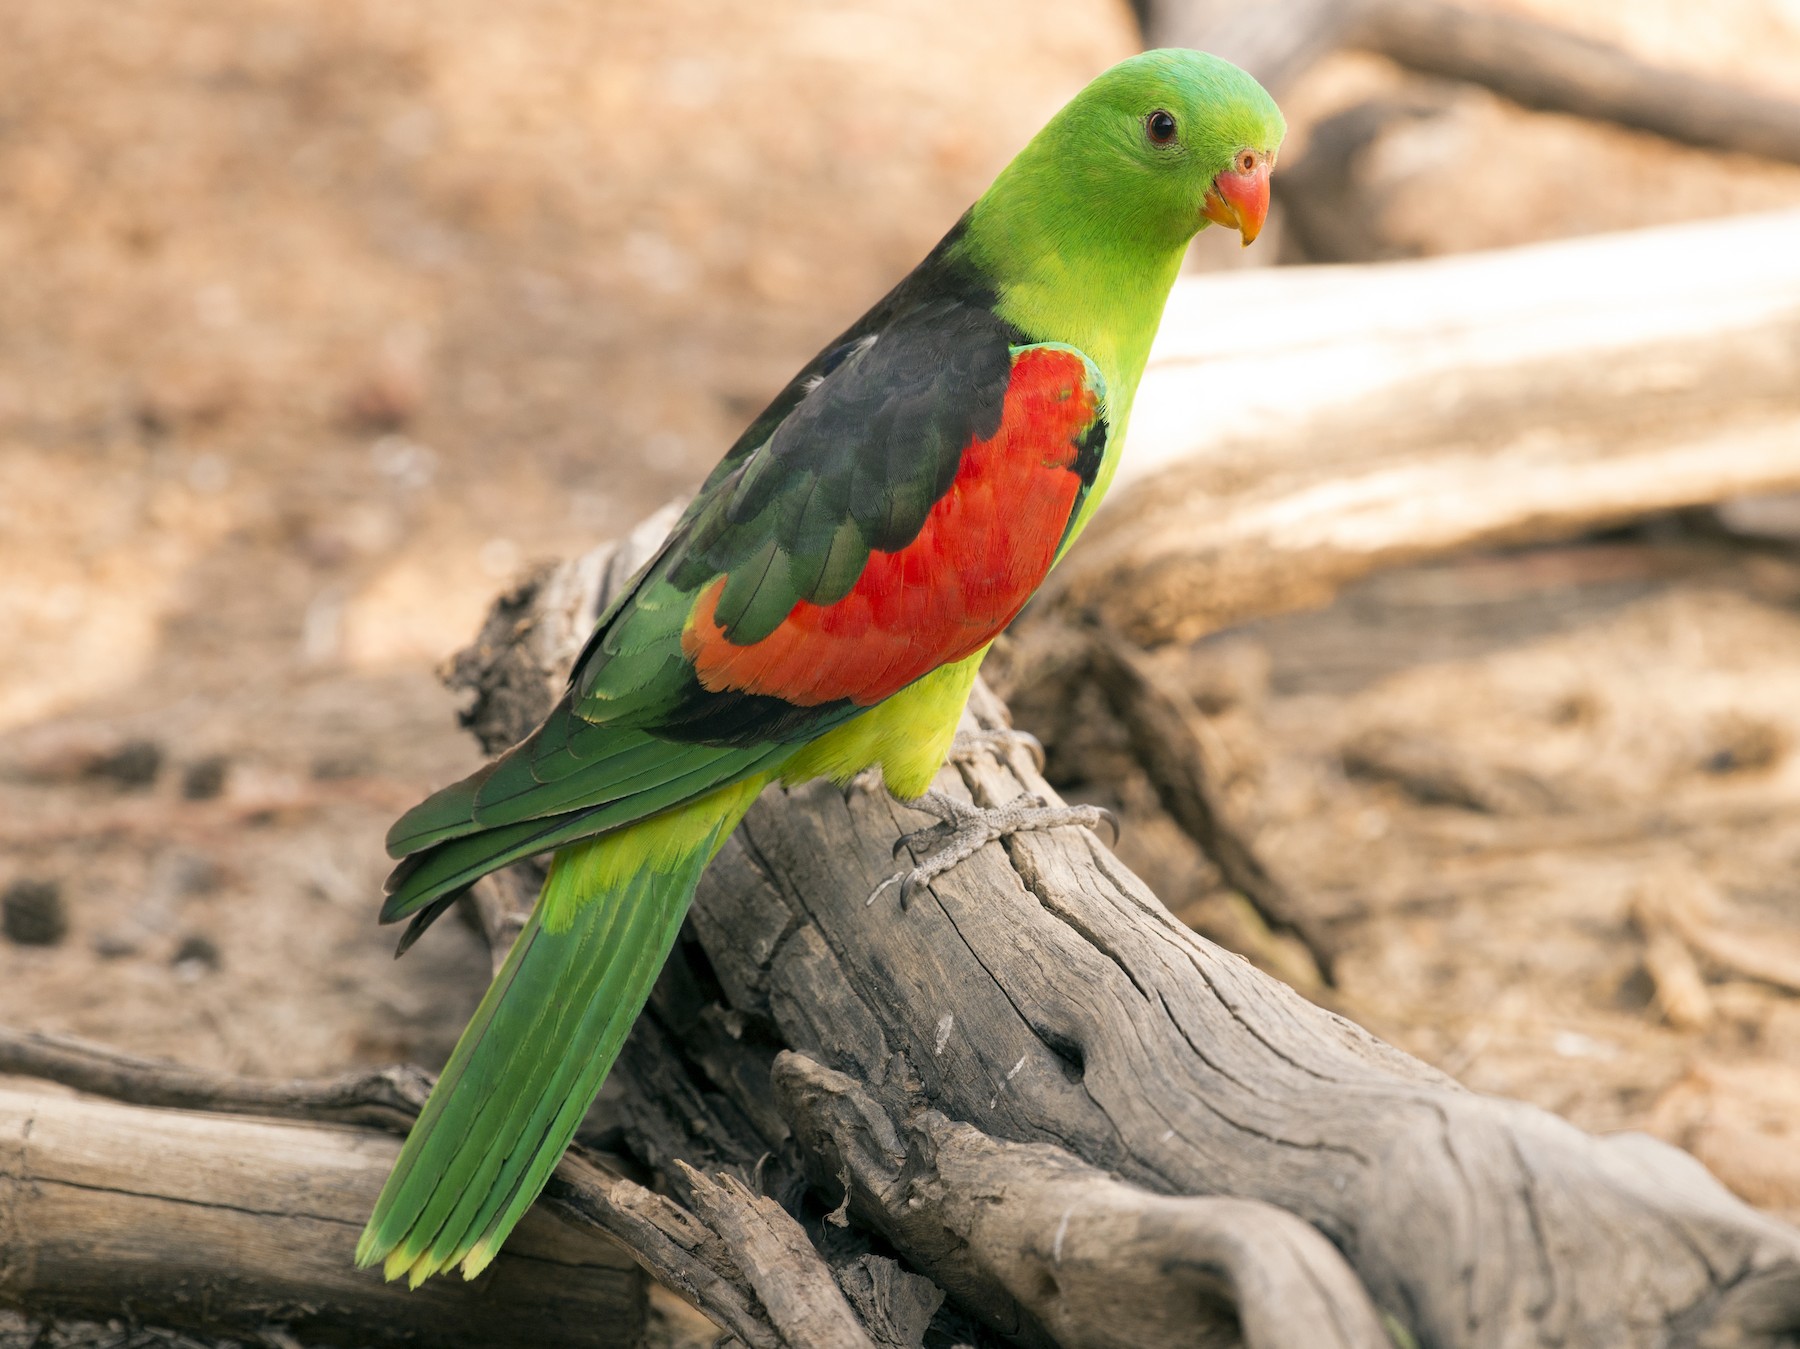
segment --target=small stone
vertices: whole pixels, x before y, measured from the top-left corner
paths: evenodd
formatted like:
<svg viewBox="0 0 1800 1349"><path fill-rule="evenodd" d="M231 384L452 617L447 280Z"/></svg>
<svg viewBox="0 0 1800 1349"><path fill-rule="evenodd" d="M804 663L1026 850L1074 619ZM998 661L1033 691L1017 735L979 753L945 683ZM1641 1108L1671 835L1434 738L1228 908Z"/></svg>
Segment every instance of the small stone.
<svg viewBox="0 0 1800 1349"><path fill-rule="evenodd" d="M219 867L211 858L201 854L178 849L158 859L153 872L157 883L164 893L182 898L213 893L220 885Z"/></svg>
<svg viewBox="0 0 1800 1349"><path fill-rule="evenodd" d="M121 931L99 933L92 941L92 951L101 958L108 960L120 959L136 955L142 949L139 941Z"/></svg>
<svg viewBox="0 0 1800 1349"><path fill-rule="evenodd" d="M13 882L0 898L0 926L9 940L21 945L52 946L61 942L67 933L67 918L59 885L56 881L22 878Z"/></svg>
<svg viewBox="0 0 1800 1349"><path fill-rule="evenodd" d="M367 774L369 763L367 756L358 752L346 752L317 756L310 765L310 774L314 780L324 782L350 779Z"/></svg>
<svg viewBox="0 0 1800 1349"><path fill-rule="evenodd" d="M124 790L143 790L152 785L161 771L164 755L162 747L154 740L138 739L125 742L117 748L94 759L86 768L86 777L107 780Z"/></svg>
<svg viewBox="0 0 1800 1349"><path fill-rule="evenodd" d="M229 765L228 759L221 754L194 761L186 766L183 776L181 788L183 798L194 801L215 799L222 794Z"/></svg>
<svg viewBox="0 0 1800 1349"><path fill-rule="evenodd" d="M185 982L192 982L220 967L221 959L219 950L215 943L204 935L194 934L183 939L171 960L171 965L178 977Z"/></svg>

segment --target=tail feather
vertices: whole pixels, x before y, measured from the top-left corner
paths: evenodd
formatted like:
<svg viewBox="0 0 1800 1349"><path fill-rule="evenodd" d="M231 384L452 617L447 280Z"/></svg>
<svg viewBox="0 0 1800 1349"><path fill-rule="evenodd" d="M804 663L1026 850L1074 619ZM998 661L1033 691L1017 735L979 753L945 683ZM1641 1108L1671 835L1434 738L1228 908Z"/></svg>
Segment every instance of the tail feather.
<svg viewBox="0 0 1800 1349"><path fill-rule="evenodd" d="M478 1274L541 1191L616 1058L673 944L701 873L756 793L747 785L692 803L693 845L676 857L647 857L620 882L578 904L549 906L542 899L466 1029L391 1173L356 1249L358 1265L383 1263L388 1278L406 1276L412 1285L459 1262L466 1278ZM574 854L585 850L616 849L605 871L618 872L621 857L633 857L633 829L566 849L572 875L583 871ZM545 924L546 907L567 916L552 929Z"/></svg>
<svg viewBox="0 0 1800 1349"><path fill-rule="evenodd" d="M487 873L518 860L625 827L670 809L683 808L711 793L751 779L793 754L792 746L774 745L719 752L668 769L656 780L625 798L549 816L480 829L475 833L441 842L401 860L392 871L380 920L385 923L407 917L439 899L456 894ZM440 794L447 796L461 789L461 784Z"/></svg>

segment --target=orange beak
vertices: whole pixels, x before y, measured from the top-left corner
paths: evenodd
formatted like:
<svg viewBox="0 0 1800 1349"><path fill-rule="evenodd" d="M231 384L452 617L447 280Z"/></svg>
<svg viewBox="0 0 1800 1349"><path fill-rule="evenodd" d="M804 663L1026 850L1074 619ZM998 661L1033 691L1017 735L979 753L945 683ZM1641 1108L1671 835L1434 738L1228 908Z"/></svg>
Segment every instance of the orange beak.
<svg viewBox="0 0 1800 1349"><path fill-rule="evenodd" d="M1204 200L1203 215L1208 221L1238 230L1246 247L1257 238L1265 222L1269 205L1272 162L1269 156L1258 152L1241 152L1238 160L1250 159L1252 166L1248 170L1234 168L1218 175Z"/></svg>

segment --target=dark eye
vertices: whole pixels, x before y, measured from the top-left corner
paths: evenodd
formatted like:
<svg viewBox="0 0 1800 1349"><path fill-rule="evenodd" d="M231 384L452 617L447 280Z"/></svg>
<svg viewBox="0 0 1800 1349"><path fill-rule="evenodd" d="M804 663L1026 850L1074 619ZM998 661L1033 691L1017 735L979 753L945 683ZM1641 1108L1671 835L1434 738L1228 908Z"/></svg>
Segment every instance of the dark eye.
<svg viewBox="0 0 1800 1349"><path fill-rule="evenodd" d="M1150 113L1145 122L1146 134L1152 143L1158 145L1167 145L1175 139L1178 129L1174 116L1165 110L1158 110Z"/></svg>
<svg viewBox="0 0 1800 1349"><path fill-rule="evenodd" d="M1236 166L1239 171L1246 174L1253 172L1256 166L1255 154L1249 150L1244 150L1239 153Z"/></svg>

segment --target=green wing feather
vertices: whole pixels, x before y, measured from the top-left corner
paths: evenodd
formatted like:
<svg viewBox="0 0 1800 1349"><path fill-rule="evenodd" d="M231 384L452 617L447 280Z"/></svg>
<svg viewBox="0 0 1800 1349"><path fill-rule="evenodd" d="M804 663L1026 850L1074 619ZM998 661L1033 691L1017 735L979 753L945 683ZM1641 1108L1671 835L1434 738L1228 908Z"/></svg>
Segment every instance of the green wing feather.
<svg viewBox="0 0 1800 1349"><path fill-rule="evenodd" d="M599 804L560 808L535 816L518 803L540 799L531 792L511 800L506 822L482 823L478 804L470 802L463 837L450 837L404 859L390 876L390 892L380 915L384 923L404 918L463 889L496 868L629 825L775 766L793 753L793 746L778 744L725 750L704 746L665 745L665 755L646 768L633 765L622 786L617 776L558 780L538 788L545 797L562 803L572 799L597 800ZM459 793L459 801L475 795L464 781L440 794ZM450 814L450 805L433 807ZM598 767L617 767L610 759Z"/></svg>

